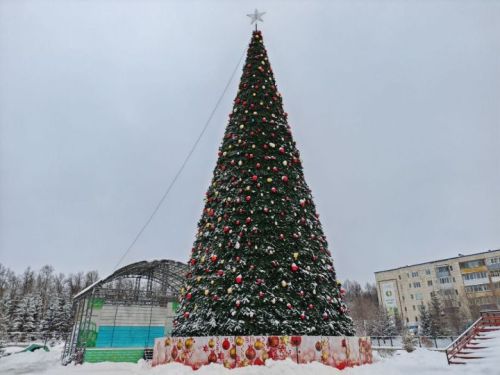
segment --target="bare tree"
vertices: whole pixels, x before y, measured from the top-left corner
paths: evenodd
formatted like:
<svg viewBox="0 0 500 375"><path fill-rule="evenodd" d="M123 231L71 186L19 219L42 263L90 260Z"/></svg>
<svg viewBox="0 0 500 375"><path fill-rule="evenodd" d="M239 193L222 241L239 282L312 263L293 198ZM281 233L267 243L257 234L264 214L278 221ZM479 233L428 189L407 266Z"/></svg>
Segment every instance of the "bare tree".
<svg viewBox="0 0 500 375"><path fill-rule="evenodd" d="M356 332L359 336L366 335L372 330L372 328L379 317L379 308L376 288L375 285L367 283L364 289L361 286L357 281L352 281L346 280L343 285L346 292L345 299L350 311L350 315L353 319Z"/></svg>
<svg viewBox="0 0 500 375"><path fill-rule="evenodd" d="M66 280L66 282L68 286L70 295L74 295L76 294L83 289L84 285L83 280L83 272L79 272L75 274L70 274Z"/></svg>
<svg viewBox="0 0 500 375"><path fill-rule="evenodd" d="M84 286L85 288L93 284L100 279L97 271L95 270L93 270L88 272L85 275Z"/></svg>
<svg viewBox="0 0 500 375"><path fill-rule="evenodd" d="M23 296L33 291L35 284L35 274L33 270L32 271L30 267L28 267L24 272L21 278L21 291Z"/></svg>

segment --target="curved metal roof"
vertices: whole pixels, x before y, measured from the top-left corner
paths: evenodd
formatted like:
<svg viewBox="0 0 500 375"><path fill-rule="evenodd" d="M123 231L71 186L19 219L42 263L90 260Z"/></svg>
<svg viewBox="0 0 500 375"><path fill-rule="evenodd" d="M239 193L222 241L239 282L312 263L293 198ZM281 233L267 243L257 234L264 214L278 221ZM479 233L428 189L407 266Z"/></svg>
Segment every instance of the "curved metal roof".
<svg viewBox="0 0 500 375"><path fill-rule="evenodd" d="M149 277L161 284L167 295L176 296L183 285L184 279L184 275L189 267L185 264L177 261L165 260L141 261L127 265L117 270L107 277L98 281L84 289L74 296L73 299L77 300L85 297L94 290L112 281L121 277Z"/></svg>

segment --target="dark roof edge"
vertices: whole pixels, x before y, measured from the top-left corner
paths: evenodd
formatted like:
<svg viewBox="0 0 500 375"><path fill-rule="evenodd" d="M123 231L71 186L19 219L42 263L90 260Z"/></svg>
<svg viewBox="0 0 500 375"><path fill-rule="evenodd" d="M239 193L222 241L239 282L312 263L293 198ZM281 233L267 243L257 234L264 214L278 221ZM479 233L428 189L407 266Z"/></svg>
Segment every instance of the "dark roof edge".
<svg viewBox="0 0 500 375"><path fill-rule="evenodd" d="M375 274L384 272L395 271L395 270L407 268L426 264L433 263L438 263L449 260L461 258L478 255L492 253L490 252L500 251L500 249L492 249L486 251L470 254L466 254L453 257L446 258L432 261L418 263L410 265L403 266L385 270L377 271L374 272Z"/></svg>

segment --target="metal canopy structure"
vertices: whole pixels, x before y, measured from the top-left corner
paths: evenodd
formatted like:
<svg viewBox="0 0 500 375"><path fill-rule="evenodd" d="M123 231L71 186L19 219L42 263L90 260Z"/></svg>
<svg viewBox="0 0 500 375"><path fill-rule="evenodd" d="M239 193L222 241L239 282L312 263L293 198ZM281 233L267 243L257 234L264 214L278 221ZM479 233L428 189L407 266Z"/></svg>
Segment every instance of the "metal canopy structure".
<svg viewBox="0 0 500 375"><path fill-rule="evenodd" d="M136 300L133 293L130 294L125 292L130 291L130 283L122 283L121 288L116 288L116 281L135 280L133 289L143 291L137 284L145 280L149 282L150 287L144 290L151 293L160 292L163 300L176 298L184 280L184 275L187 269L186 264L171 260L155 260L153 261L142 261L130 264L119 269L109 276L94 283L74 296L74 302L77 302L88 297L90 295L108 297L109 302L113 302L111 296L116 294ZM162 303L158 299L150 302L153 303ZM123 298L118 298L118 301L124 302ZM117 293L107 293L114 290Z"/></svg>
<svg viewBox="0 0 500 375"><path fill-rule="evenodd" d="M184 276L187 271L187 265L171 260L155 260L153 261L141 261L127 265L115 271L111 275L96 282L73 297L73 314L74 318L73 329L66 342L62 360L64 365L72 361L81 363L84 359L86 348L95 348L99 327L100 314L98 310L104 306L108 309L137 310L153 313L167 308L168 303L175 303L178 299L178 295L184 281ZM114 319L110 324L114 327L118 325L116 313ZM142 349L147 349L147 342ZM148 318L151 323L151 315ZM131 324L137 324L133 320Z"/></svg>

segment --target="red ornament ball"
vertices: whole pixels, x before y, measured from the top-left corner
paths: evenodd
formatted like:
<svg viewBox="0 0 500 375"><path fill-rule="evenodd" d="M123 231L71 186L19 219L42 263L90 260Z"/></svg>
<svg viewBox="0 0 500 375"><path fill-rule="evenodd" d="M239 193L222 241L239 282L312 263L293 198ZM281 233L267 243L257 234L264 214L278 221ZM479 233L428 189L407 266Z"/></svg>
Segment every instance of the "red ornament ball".
<svg viewBox="0 0 500 375"><path fill-rule="evenodd" d="M285 174L285 176L282 176L282 181L286 183L287 181L288 183L288 178Z"/></svg>
<svg viewBox="0 0 500 375"><path fill-rule="evenodd" d="M247 201L245 202L250 202L251 198L251 196L246 196L245 200Z"/></svg>
<svg viewBox="0 0 500 375"><path fill-rule="evenodd" d="M237 284L241 284L242 282L242 278L241 274L239 275L235 278L235 280Z"/></svg>
<svg viewBox="0 0 500 375"><path fill-rule="evenodd" d="M253 181L257 181L258 180L258 176L257 175L253 175L252 178Z"/></svg>
<svg viewBox="0 0 500 375"><path fill-rule="evenodd" d="M291 268L292 272L294 272L298 271L299 267L294 263L292 263Z"/></svg>
<svg viewBox="0 0 500 375"><path fill-rule="evenodd" d="M230 230L231 229L227 226L226 225L223 229L224 233L228 233Z"/></svg>
<svg viewBox="0 0 500 375"><path fill-rule="evenodd" d="M191 293L187 293L186 295L186 299L189 300L192 298L192 294Z"/></svg>

